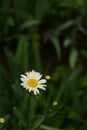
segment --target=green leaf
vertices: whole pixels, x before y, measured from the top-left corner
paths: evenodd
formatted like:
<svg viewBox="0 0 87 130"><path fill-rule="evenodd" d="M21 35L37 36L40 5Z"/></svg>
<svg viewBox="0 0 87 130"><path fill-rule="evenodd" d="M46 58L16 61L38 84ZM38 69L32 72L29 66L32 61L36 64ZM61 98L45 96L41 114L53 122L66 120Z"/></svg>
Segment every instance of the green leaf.
<svg viewBox="0 0 87 130"><path fill-rule="evenodd" d="M37 101L35 97L31 96L29 102L29 106L28 104L29 110L28 115L27 115L29 120L28 121L28 129L31 129L35 116L35 115L37 108Z"/></svg>
<svg viewBox="0 0 87 130"><path fill-rule="evenodd" d="M42 70L42 67L40 53L40 45L37 40L33 37L32 43L33 49L34 58L35 58L36 69L40 71Z"/></svg>
<svg viewBox="0 0 87 130"><path fill-rule="evenodd" d="M20 119L24 120L24 116L23 115L18 109L19 108L14 107L13 109L15 114L18 119Z"/></svg>
<svg viewBox="0 0 87 130"><path fill-rule="evenodd" d="M86 58L87 58L87 50L81 50L81 54Z"/></svg>
<svg viewBox="0 0 87 130"><path fill-rule="evenodd" d="M49 8L48 5L48 1L46 0L36 0L35 11L35 18L40 20L44 15L44 14L47 10Z"/></svg>
<svg viewBox="0 0 87 130"><path fill-rule="evenodd" d="M32 27L32 26L36 26L40 23L39 22L38 20L28 20L24 22L21 26L21 30Z"/></svg>
<svg viewBox="0 0 87 130"><path fill-rule="evenodd" d="M58 31L62 31L70 27L75 24L75 20L71 20L67 22L62 25L58 28Z"/></svg>
<svg viewBox="0 0 87 130"><path fill-rule="evenodd" d="M56 100L59 100L63 94L65 89L66 89L67 86L71 86L69 85L72 84L81 73L82 72L82 68L76 68L76 69L71 72L71 70L69 74L65 75L65 77L62 82L60 86L60 88L57 95L56 96Z"/></svg>
<svg viewBox="0 0 87 130"><path fill-rule="evenodd" d="M28 51L28 42L26 38L27 37L22 37L24 36L20 37L19 42L16 53L16 58L17 62L24 72L25 71L28 69L28 58L29 58L28 54L29 56Z"/></svg>
<svg viewBox="0 0 87 130"><path fill-rule="evenodd" d="M12 17L8 17L7 22L7 24L6 22L7 26L11 26L11 27L15 25L14 21Z"/></svg>
<svg viewBox="0 0 87 130"><path fill-rule="evenodd" d="M21 126L26 127L26 123L25 119L23 115L18 109L19 108L14 107L13 109L16 116L20 123L20 125L23 125Z"/></svg>
<svg viewBox="0 0 87 130"><path fill-rule="evenodd" d="M61 57L61 49L59 41L57 37L53 37L52 36L51 41L56 51L58 59L62 58Z"/></svg>
<svg viewBox="0 0 87 130"><path fill-rule="evenodd" d="M66 38L64 41L64 46L65 48L71 45L72 45L72 40L74 40L70 38Z"/></svg>
<svg viewBox="0 0 87 130"><path fill-rule="evenodd" d="M75 69L71 72L70 73L67 77L67 79L66 83L69 84L73 82L75 82L73 81L77 79L76 78L81 74L82 70L82 68L77 68Z"/></svg>
<svg viewBox="0 0 87 130"><path fill-rule="evenodd" d="M62 31L64 31L74 25L75 25L76 21L75 20L71 20L67 22L61 25L60 25L54 29L53 29L49 32L48 33L47 35L46 33L45 39L47 40L52 38L53 37L59 36L60 35Z"/></svg>
<svg viewBox="0 0 87 130"><path fill-rule="evenodd" d="M16 78L19 76L19 68L16 60L14 56L9 49L6 48L5 51L7 59L8 65L10 70L10 74L14 80Z"/></svg>
<svg viewBox="0 0 87 130"><path fill-rule="evenodd" d="M77 50L76 49L72 49L70 53L69 59L69 63L71 68L74 68L77 60L78 54Z"/></svg>
<svg viewBox="0 0 87 130"><path fill-rule="evenodd" d="M76 130L74 126L73 125L69 125L64 129L67 130Z"/></svg>
<svg viewBox="0 0 87 130"><path fill-rule="evenodd" d="M53 71L52 77L53 81L57 81L61 79L65 76L67 69L64 65L62 65L57 67L56 68L54 72Z"/></svg>
<svg viewBox="0 0 87 130"><path fill-rule="evenodd" d="M69 113L68 118L71 119L76 120L80 120L81 118L79 113L77 112L79 111L71 110Z"/></svg>
<svg viewBox="0 0 87 130"><path fill-rule="evenodd" d="M87 36L87 31L79 21L77 24L78 28L83 34Z"/></svg>
<svg viewBox="0 0 87 130"><path fill-rule="evenodd" d="M77 113L82 113L83 110L81 109L83 109L81 104L82 104L80 100L80 96L79 98L76 88L78 86L74 84L74 86L72 85L73 83L71 85L71 91L72 101L74 108L77 108L75 109L79 112ZM79 108L79 106L80 106L80 107Z"/></svg>
<svg viewBox="0 0 87 130"><path fill-rule="evenodd" d="M44 130L64 130L62 129L56 128L47 126L45 125L41 125L41 128Z"/></svg>
<svg viewBox="0 0 87 130"><path fill-rule="evenodd" d="M87 87L87 74L83 74L85 75L80 78L79 79L79 83L83 89L84 88Z"/></svg>
<svg viewBox="0 0 87 130"><path fill-rule="evenodd" d="M41 115L42 116L37 117L37 118L34 122L32 126L34 126L30 129L32 130L35 130L40 126L43 121L44 121L45 117Z"/></svg>
<svg viewBox="0 0 87 130"><path fill-rule="evenodd" d="M0 65L0 85L2 81L4 84L9 84L10 82L10 75L8 75L6 71L3 67L4 66ZM4 83L4 81L5 81L5 82Z"/></svg>

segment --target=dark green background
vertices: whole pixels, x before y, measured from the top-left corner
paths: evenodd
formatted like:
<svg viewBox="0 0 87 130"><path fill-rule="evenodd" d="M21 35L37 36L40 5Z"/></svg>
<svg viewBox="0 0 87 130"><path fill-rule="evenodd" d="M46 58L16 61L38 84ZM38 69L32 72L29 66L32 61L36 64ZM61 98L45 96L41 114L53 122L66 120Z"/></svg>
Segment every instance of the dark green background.
<svg viewBox="0 0 87 130"><path fill-rule="evenodd" d="M3 130L58 130L87 130L87 1L85 0L11 0L1 0L0 3L0 117L4 117L6 121L4 124L0 124L0 129ZM31 92L31 94L24 89L20 85L20 74L24 74L24 72L30 71L33 69L43 74L43 78L47 75L51 75L51 79L47 83L47 91L40 91L40 95L34 96ZM53 101L58 101L58 106L53 106Z"/></svg>

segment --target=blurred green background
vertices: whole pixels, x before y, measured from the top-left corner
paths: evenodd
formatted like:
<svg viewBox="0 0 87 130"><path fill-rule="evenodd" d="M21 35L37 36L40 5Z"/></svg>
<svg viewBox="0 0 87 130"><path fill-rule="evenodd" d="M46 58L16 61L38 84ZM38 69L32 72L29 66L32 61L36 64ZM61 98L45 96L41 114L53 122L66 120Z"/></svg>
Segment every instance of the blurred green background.
<svg viewBox="0 0 87 130"><path fill-rule="evenodd" d="M87 130L87 0L12 0L1 0L0 3L0 117L4 117L5 121L4 123L0 123L0 130L55 130ZM24 89L20 86L20 74L23 74L25 72L30 71L33 69L43 74L43 77L50 74L51 78L47 83L47 90L42 92L42 90L38 96L31 95ZM57 103L55 106L55 100Z"/></svg>

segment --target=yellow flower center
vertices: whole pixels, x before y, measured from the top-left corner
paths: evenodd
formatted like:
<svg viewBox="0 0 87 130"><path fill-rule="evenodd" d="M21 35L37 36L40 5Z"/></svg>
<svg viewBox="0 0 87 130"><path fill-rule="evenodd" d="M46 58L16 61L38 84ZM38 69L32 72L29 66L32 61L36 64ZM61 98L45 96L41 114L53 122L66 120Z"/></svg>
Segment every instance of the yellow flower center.
<svg viewBox="0 0 87 130"><path fill-rule="evenodd" d="M29 86L34 88L35 87L38 85L38 81L35 79L32 78L28 80L27 83Z"/></svg>

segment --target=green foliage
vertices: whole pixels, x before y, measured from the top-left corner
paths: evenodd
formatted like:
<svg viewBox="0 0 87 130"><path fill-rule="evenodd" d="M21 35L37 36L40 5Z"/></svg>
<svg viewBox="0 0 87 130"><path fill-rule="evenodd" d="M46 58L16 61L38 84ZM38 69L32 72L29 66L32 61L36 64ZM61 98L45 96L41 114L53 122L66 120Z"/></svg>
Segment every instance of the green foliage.
<svg viewBox="0 0 87 130"><path fill-rule="evenodd" d="M0 66L0 118L2 117L6 120L2 124L0 121L0 130L10 130L8 129L17 130L86 130L87 128L87 91L87 43L87 8L87 4L86 0L54 0L17 0L13 1L5 0L1 0L0 3ZM40 91L40 94L36 96L21 87L20 79L20 75L33 69L42 73L44 78L47 74L51 76L51 79L47 81L47 87L46 91ZM57 102L56 106L54 102Z"/></svg>
<svg viewBox="0 0 87 130"><path fill-rule="evenodd" d="M28 68L28 62L29 58L28 53L28 43L27 39L22 36L19 41L18 47L16 51L16 60L19 66L22 67L23 71L26 71Z"/></svg>

